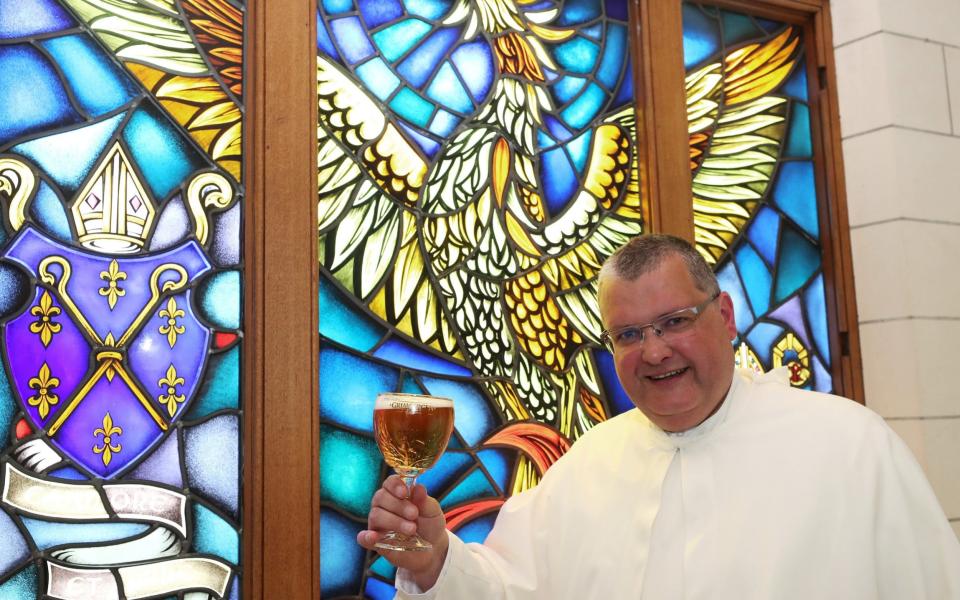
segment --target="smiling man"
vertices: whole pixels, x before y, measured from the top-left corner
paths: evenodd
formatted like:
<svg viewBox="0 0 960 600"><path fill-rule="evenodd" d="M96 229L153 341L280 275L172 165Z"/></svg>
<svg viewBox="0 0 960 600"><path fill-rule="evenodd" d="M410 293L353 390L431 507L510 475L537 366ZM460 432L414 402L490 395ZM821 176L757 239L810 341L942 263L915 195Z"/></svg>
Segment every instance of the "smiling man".
<svg viewBox="0 0 960 600"><path fill-rule="evenodd" d="M693 247L673 236L650 235L636 238L611 256L600 273L599 304L604 325L603 342L612 353L622 386L637 408L593 428L548 472L538 487L508 500L485 544L465 544L446 530L440 506L419 485L409 500L398 477L388 478L373 499L367 529L358 535L358 543L369 549L386 530L417 531L435 545L432 551L410 553L382 552L398 568L398 598L504 600L641 598L646 600L703 599L759 600L866 599L960 600L960 545L914 458L880 417L848 399L791 388L778 371L761 376L734 369L735 318L730 297L719 289L715 276Z"/></svg>

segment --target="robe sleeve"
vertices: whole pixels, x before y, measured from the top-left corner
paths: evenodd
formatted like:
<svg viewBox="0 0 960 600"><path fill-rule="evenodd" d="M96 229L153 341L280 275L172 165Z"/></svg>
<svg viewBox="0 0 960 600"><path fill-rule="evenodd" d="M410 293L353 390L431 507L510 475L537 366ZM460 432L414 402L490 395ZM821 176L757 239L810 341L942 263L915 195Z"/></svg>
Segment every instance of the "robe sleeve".
<svg viewBox="0 0 960 600"><path fill-rule="evenodd" d="M512 497L503 505L494 527L483 544L465 543L455 535L448 532L450 542L447 557L439 578L432 588L422 593L404 570L398 570L396 600L458 600L474 598L488 600L529 600L553 597L546 563L545 550L550 543L548 533L551 529L548 524L562 518L558 511L565 502L558 502L555 484L560 479L554 471L563 469L562 463L557 463L536 488Z"/></svg>
<svg viewBox="0 0 960 600"><path fill-rule="evenodd" d="M884 459L878 466L879 474L876 493L875 536L875 553L878 593L883 600L960 600L960 544L920 466L902 440L887 427L880 452Z"/></svg>

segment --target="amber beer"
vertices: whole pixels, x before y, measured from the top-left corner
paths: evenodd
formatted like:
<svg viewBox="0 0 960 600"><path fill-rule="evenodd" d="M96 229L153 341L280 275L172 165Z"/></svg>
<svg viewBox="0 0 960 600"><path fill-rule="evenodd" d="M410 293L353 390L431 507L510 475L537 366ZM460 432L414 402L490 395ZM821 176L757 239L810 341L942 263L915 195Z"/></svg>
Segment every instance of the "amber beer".
<svg viewBox="0 0 960 600"><path fill-rule="evenodd" d="M403 475L413 476L433 465L445 449L453 429L454 421L453 403L450 399L427 396L394 393L378 395L374 412L374 429L377 442L387 464Z"/></svg>

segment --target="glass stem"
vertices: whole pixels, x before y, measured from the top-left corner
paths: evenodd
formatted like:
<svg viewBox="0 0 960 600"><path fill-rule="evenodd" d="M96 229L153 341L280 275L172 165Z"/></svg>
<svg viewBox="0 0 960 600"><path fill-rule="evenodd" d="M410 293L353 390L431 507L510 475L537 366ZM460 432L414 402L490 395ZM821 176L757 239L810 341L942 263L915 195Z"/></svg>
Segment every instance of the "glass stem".
<svg viewBox="0 0 960 600"><path fill-rule="evenodd" d="M418 476L418 472L408 472L404 473L399 473L407 489L407 499L411 498L414 485L416 484L416 480Z"/></svg>

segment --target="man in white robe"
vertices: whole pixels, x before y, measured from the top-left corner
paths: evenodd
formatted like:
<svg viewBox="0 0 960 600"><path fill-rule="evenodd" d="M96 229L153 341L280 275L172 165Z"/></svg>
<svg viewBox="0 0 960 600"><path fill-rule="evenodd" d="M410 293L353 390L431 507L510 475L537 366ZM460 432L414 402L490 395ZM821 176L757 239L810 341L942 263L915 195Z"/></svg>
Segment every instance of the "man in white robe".
<svg viewBox="0 0 960 600"><path fill-rule="evenodd" d="M601 273L599 303L619 379L637 407L592 429L548 472L538 487L508 500L485 544L465 544L445 530L440 506L419 486L409 500L399 479L391 476L374 496L367 530L358 534L358 542L369 549L387 529L416 530L435 545L431 552L381 552L398 567L398 598L466 600L643 599L817 600L821 599L960 600L960 545L919 466L903 443L876 414L847 399L791 388L779 372L761 376L734 370L731 340L737 336L731 299L719 290L710 268L686 242L667 236L642 236L612 255Z"/></svg>

